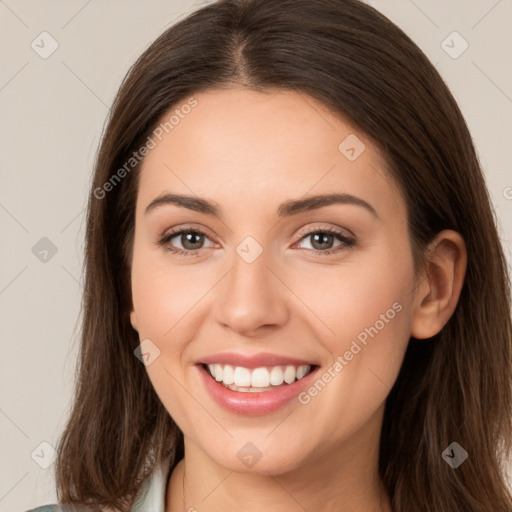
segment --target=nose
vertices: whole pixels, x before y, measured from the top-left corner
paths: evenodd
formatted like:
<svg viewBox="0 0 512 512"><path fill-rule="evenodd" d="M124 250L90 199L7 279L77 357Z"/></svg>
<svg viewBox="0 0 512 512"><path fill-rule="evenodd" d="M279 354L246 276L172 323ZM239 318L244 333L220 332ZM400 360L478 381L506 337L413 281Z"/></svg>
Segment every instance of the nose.
<svg viewBox="0 0 512 512"><path fill-rule="evenodd" d="M216 319L225 329L229 329L242 336L249 337L256 337L269 330L281 327L287 322L289 315L289 299L291 292L283 283L283 276L278 276L279 272L270 268L271 262L265 251L256 259L249 263L235 253L232 267L218 287L216 301Z"/></svg>

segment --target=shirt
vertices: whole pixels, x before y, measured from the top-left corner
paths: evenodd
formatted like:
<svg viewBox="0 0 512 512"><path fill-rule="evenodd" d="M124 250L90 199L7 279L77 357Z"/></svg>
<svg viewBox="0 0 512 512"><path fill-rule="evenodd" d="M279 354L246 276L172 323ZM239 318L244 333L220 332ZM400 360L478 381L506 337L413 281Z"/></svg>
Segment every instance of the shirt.
<svg viewBox="0 0 512 512"><path fill-rule="evenodd" d="M137 495L129 512L165 512L165 497L167 485L167 475L171 458L167 458L161 466L154 469L154 471L147 477ZM72 509L72 505L60 504L62 505L55 504L53 505L44 505L26 512L70 512Z"/></svg>

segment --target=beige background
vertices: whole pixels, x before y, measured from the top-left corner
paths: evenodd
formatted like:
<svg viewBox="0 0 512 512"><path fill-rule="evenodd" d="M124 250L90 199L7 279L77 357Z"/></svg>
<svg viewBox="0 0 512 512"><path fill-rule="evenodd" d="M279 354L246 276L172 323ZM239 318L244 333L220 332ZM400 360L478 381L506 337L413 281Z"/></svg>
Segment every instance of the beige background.
<svg viewBox="0 0 512 512"><path fill-rule="evenodd" d="M108 109L123 76L139 54L169 25L205 3L201 0L152 0L147 2L128 0L0 0L0 29L3 39L0 71L1 152L0 224L1 232L0 302L2 353L0 372L0 511L20 511L56 501L51 461L51 446L55 446L66 418L72 391L76 350L76 331L79 308L84 225L84 211L93 162ZM431 59L455 95L472 132L488 182L506 250L510 256L512 225L512 176L510 162L512 123L512 70L508 59L512 53L512 0L400 0L369 0L409 34ZM447 54L441 43L455 30L470 46L456 59ZM456 35L446 39L452 54L463 49L464 41ZM51 50L52 38L59 44L57 50L45 60L39 53ZM48 240L40 242L46 236L57 251L53 255Z"/></svg>

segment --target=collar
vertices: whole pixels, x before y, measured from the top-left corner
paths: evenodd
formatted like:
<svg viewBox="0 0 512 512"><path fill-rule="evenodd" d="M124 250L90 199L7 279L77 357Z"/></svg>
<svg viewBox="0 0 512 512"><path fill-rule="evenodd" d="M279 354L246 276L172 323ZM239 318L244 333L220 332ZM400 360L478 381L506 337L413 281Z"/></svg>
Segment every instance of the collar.
<svg viewBox="0 0 512 512"><path fill-rule="evenodd" d="M165 512L165 499L167 484L167 476L170 464L170 457L167 457L161 466L155 468L153 472L147 477L137 495L129 512Z"/></svg>

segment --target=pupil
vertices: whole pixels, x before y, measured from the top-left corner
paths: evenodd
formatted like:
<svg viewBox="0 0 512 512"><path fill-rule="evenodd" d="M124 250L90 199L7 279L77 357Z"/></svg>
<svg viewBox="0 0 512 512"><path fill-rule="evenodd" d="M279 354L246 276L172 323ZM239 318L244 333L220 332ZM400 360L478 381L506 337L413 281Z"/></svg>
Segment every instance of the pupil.
<svg viewBox="0 0 512 512"><path fill-rule="evenodd" d="M332 244L328 244L327 239L330 237L332 237L332 235L325 233L318 234L318 233L314 235L314 239L315 243L320 239L320 244L325 244L330 245ZM325 246L320 247L323 248L325 248Z"/></svg>
<svg viewBox="0 0 512 512"><path fill-rule="evenodd" d="M200 247L202 240L202 235L198 233L190 233L185 235L185 239L186 241L183 245L185 249L195 249L200 248L195 246L195 245L199 244ZM199 238L199 242L194 243L194 242L190 240L197 236ZM193 247L187 247L187 243L191 243Z"/></svg>

